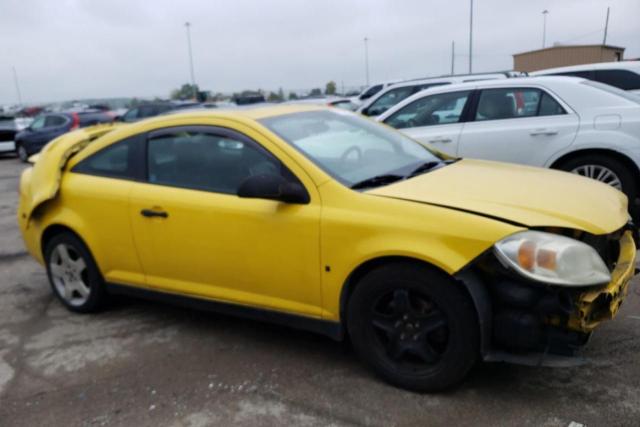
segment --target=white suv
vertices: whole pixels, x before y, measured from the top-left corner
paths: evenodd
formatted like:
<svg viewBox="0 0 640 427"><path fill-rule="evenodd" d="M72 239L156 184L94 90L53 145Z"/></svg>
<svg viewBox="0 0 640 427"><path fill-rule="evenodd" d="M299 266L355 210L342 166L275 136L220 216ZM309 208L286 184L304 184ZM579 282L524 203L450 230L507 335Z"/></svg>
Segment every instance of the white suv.
<svg viewBox="0 0 640 427"><path fill-rule="evenodd" d="M618 62L598 63L547 69L529 73L530 76L557 75L580 77L596 81L638 94L640 94L640 61L622 61Z"/></svg>
<svg viewBox="0 0 640 427"><path fill-rule="evenodd" d="M521 75L521 73L515 72L503 72L501 73L491 73L460 75L456 75L418 79L414 79L392 84L381 90L364 102L356 111L364 115L373 117L381 115L388 109L412 95L420 91L431 87L440 86L457 83L471 82L494 79L502 79Z"/></svg>
<svg viewBox="0 0 640 427"><path fill-rule="evenodd" d="M385 112L378 120L398 129L419 141L454 156L494 160L561 169L602 181L623 191L629 198L631 211L636 213L640 170L640 98L619 89L593 81L571 77L526 77L451 85L428 89L410 97Z"/></svg>

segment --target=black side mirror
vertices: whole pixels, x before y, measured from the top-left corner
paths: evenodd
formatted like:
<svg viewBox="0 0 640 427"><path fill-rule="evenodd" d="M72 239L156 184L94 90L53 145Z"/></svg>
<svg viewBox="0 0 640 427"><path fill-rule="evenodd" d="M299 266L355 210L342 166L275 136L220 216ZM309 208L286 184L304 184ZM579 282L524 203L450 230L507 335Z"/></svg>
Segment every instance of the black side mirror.
<svg viewBox="0 0 640 427"><path fill-rule="evenodd" d="M257 198L275 200L286 203L299 204L306 204L310 202L309 195L304 187L300 183L287 181L284 177L277 175L265 174L255 175L249 177L242 182L237 192L237 196L245 198Z"/></svg>

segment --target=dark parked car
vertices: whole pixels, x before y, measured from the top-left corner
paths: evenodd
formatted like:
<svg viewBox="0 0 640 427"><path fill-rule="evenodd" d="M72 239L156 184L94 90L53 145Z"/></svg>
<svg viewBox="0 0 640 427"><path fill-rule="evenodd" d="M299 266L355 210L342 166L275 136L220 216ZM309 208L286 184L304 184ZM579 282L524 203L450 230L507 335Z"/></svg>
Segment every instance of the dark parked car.
<svg viewBox="0 0 640 427"><path fill-rule="evenodd" d="M186 101L176 101L174 102L166 102L148 103L137 106L130 109L124 114L117 119L119 121L129 123L138 121L146 118L158 116L159 115L170 111L188 108L192 108L201 104L196 102Z"/></svg>
<svg viewBox="0 0 640 427"><path fill-rule="evenodd" d="M19 157L22 161L26 162L29 156L39 152L48 142L65 133L74 129L102 123L109 123L113 121L113 115L107 112L96 110L85 110L87 111L71 112L47 113L36 117L29 127L18 133L15 138L15 149Z"/></svg>

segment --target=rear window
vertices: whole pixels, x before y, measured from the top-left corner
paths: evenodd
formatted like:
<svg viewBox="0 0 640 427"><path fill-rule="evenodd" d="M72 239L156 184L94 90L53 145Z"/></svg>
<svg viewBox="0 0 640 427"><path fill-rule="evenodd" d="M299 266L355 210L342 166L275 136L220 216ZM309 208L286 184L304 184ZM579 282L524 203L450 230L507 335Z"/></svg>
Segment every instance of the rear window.
<svg viewBox="0 0 640 427"><path fill-rule="evenodd" d="M628 70L616 69L609 70L595 70L595 80L624 90L633 90L640 89L640 74Z"/></svg>
<svg viewBox="0 0 640 427"><path fill-rule="evenodd" d="M68 121L68 119L63 116L56 115L46 116L45 126L43 127L54 127L61 126L65 125Z"/></svg>

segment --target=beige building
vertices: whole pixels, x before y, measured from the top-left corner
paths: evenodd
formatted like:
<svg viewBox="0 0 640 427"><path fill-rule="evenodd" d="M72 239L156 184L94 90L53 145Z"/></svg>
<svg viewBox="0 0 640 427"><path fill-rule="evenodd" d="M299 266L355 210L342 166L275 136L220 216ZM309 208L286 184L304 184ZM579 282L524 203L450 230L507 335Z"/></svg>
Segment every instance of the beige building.
<svg viewBox="0 0 640 427"><path fill-rule="evenodd" d="M601 62L622 61L625 48L607 45L556 45L551 47L537 50L519 53L513 55L515 71L523 71L530 72L550 68Z"/></svg>

